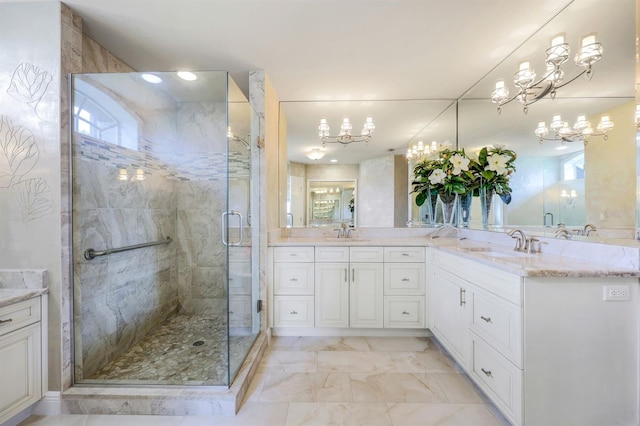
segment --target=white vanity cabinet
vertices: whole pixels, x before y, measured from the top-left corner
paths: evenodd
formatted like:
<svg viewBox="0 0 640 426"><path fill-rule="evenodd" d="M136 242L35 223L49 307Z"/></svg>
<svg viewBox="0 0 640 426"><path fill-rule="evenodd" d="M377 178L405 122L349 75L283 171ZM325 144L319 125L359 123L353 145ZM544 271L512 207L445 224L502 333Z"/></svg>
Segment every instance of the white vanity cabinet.
<svg viewBox="0 0 640 426"><path fill-rule="evenodd" d="M435 249L430 251L429 297L430 329L442 344L511 423L518 425L570 425L638 424L638 360L637 337L640 331L639 323L638 278L604 277L522 277L461 256ZM620 286L628 292L629 300L612 302L603 300L606 289L611 285Z"/></svg>
<svg viewBox="0 0 640 426"><path fill-rule="evenodd" d="M36 297L0 308L0 423L4 422L39 400L42 396L41 309L41 297Z"/></svg>
<svg viewBox="0 0 640 426"><path fill-rule="evenodd" d="M306 332L316 335L330 333L354 335L360 329L367 333L384 334L384 329L404 329L404 333L419 335L426 330L426 249L422 246L370 246L346 244L342 245L291 246L277 246L272 249L271 293L273 297L273 326L277 334L294 334L302 331L286 329L290 327L307 328Z"/></svg>
<svg viewBox="0 0 640 426"><path fill-rule="evenodd" d="M274 252L274 266L273 270L274 278L273 288L274 300L273 318L275 327L314 327L314 294L315 288L314 265L314 247L275 247Z"/></svg>
<svg viewBox="0 0 640 426"><path fill-rule="evenodd" d="M346 246L332 247L318 246L316 250L315 277L316 281L315 298L315 326L344 328L351 327L381 328L383 324L383 254L382 247L350 247Z"/></svg>

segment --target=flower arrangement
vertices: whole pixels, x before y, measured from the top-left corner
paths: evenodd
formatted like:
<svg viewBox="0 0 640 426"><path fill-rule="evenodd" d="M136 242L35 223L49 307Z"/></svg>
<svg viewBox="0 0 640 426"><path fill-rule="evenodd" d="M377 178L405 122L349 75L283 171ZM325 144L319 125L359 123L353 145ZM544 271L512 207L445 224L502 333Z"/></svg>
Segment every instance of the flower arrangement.
<svg viewBox="0 0 640 426"><path fill-rule="evenodd" d="M509 181L512 174L516 169L515 162L517 155L513 150L509 150L500 145L495 145L491 147L485 147L480 150L476 158L473 159L470 168L472 169L477 181L474 190L474 195L479 195L479 191L475 191L475 188L483 189L487 192L492 192L498 194L507 205L511 200L511 194L512 190L509 185Z"/></svg>
<svg viewBox="0 0 640 426"><path fill-rule="evenodd" d="M511 188L509 186L510 175L515 171L515 161L517 157L515 152L498 145L491 147L483 147L476 156L468 156L463 149L453 150L446 148L430 155L415 166L414 172L413 190L416 194L416 204L421 207L429 196L439 195L444 202L450 201L456 194L461 195L467 194L480 195L480 189L497 193L506 204L510 201Z"/></svg>
<svg viewBox="0 0 640 426"><path fill-rule="evenodd" d="M415 166L414 171L413 192L417 192L416 203L419 206L423 205L429 195L435 196L439 195L442 200L447 202L454 198L455 194L463 194L467 192L476 178L469 166L471 161L463 150L453 150L446 148L433 155L429 156Z"/></svg>

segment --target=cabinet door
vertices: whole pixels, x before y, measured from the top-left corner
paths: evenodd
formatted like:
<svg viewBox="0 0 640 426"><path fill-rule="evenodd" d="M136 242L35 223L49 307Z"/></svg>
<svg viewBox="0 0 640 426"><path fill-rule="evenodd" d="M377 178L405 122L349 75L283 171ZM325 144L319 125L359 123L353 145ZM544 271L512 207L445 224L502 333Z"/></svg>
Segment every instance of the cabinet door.
<svg viewBox="0 0 640 426"><path fill-rule="evenodd" d="M351 263L350 266L350 327L383 328L383 308L384 304L383 295L383 263Z"/></svg>
<svg viewBox="0 0 640 426"><path fill-rule="evenodd" d="M349 263L316 263L315 268L315 327L349 327Z"/></svg>
<svg viewBox="0 0 640 426"><path fill-rule="evenodd" d="M0 340L0 423L4 422L41 398L41 373L40 322L5 335Z"/></svg>
<svg viewBox="0 0 640 426"><path fill-rule="evenodd" d="M434 269L434 278L432 287L433 309L433 319L432 330L450 352L462 365L466 365L466 356L468 344L468 326L466 318L466 291L467 283L452 275L438 268Z"/></svg>

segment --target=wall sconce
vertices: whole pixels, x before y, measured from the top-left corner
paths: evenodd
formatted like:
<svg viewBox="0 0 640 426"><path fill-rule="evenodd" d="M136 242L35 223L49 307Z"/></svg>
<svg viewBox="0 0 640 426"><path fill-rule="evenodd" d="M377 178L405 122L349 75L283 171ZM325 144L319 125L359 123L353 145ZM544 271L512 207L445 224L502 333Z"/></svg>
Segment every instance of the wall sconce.
<svg viewBox="0 0 640 426"><path fill-rule="evenodd" d="M571 189L573 190L568 191L565 189L563 189L560 194L560 196L563 202L568 205L573 205L575 198L577 198L578 194L577 194L576 190Z"/></svg>
<svg viewBox="0 0 640 426"><path fill-rule="evenodd" d="M119 171L118 180L122 181L126 181L128 180L128 176L127 169L123 168L122 167Z"/></svg>

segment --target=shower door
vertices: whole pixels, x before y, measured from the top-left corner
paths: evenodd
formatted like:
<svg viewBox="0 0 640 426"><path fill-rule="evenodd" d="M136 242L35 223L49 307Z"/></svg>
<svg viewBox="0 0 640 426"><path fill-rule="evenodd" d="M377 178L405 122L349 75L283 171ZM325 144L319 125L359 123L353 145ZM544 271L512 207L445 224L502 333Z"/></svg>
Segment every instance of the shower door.
<svg viewBox="0 0 640 426"><path fill-rule="evenodd" d="M76 383L109 384L229 385L260 329L255 308L257 282L251 272L254 233L251 228L251 193L252 120L256 117L245 97L225 72L196 72L186 81L174 73L81 74L72 76L72 144L74 315L74 379Z"/></svg>

